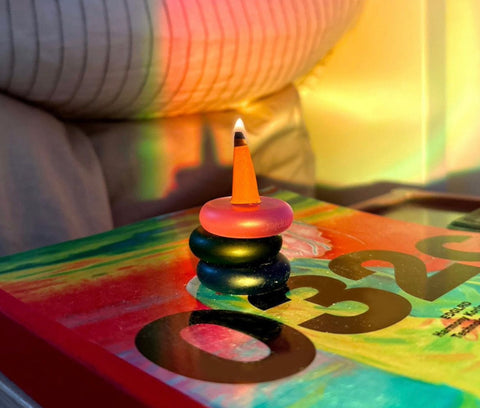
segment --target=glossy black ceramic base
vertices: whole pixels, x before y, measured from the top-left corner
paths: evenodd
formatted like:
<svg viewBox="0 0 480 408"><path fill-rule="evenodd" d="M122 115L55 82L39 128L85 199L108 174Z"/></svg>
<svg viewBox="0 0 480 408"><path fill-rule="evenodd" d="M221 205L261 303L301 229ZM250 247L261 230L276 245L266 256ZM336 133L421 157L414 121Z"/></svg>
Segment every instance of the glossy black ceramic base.
<svg viewBox="0 0 480 408"><path fill-rule="evenodd" d="M221 237L208 232L201 227L199 227L192 232L189 241L189 245L193 253L202 260L208 263L218 265L237 265L253 263L258 263L264 260L274 258L276 254L280 251L282 244L282 237L279 235L263 238L251 239L237 239Z"/></svg>
<svg viewBox="0 0 480 408"><path fill-rule="evenodd" d="M251 295L267 293L283 287L289 278L290 272L290 264L285 256L280 253L271 261L266 263L251 264L244 266L219 266L200 261L197 267L197 275L201 283L213 290L221 293Z"/></svg>

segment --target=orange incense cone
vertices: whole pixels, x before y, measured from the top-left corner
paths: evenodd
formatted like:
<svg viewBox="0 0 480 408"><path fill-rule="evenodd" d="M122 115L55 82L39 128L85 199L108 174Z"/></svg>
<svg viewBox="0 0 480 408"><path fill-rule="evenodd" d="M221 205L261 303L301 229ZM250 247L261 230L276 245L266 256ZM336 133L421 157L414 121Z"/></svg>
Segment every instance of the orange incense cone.
<svg viewBox="0 0 480 408"><path fill-rule="evenodd" d="M257 204L261 202L258 189L255 171L246 139L244 126L242 120L238 118L234 128L234 143L233 166L233 172L232 193L231 204Z"/></svg>

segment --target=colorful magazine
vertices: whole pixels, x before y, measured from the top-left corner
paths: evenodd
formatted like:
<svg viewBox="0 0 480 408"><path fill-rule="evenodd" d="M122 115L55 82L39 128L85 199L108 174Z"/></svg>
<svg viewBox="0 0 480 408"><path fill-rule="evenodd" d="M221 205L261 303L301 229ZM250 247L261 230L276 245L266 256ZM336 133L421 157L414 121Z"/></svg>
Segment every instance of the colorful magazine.
<svg viewBox="0 0 480 408"><path fill-rule="evenodd" d="M407 223L349 209L282 191L272 195L290 203L295 213L294 223L283 235L282 253L290 260L291 272L287 290L268 295L246 296L217 294L199 283L195 271L198 260L188 247L189 234L198 226L198 208L154 218L93 236L0 259L0 327L2 331L0 369L43 406L79 406L104 400L116 406L295 407L480 407L480 234Z"/></svg>

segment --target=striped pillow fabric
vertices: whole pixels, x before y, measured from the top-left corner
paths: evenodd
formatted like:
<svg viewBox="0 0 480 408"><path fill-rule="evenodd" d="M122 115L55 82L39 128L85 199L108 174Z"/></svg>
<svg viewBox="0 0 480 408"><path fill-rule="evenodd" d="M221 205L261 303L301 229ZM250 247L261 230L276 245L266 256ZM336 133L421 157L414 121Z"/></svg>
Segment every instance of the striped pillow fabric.
<svg viewBox="0 0 480 408"><path fill-rule="evenodd" d="M0 0L0 91L47 108L60 116L78 118L149 118L234 108L245 102L277 91L311 69L332 47L361 8L362 0Z"/></svg>

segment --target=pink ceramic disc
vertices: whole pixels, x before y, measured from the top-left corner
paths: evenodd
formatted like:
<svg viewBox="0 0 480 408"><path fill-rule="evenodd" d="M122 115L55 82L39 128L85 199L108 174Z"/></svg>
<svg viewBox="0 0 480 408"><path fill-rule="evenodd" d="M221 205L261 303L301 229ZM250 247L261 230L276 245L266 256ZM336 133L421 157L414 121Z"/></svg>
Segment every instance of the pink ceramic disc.
<svg viewBox="0 0 480 408"><path fill-rule="evenodd" d="M249 204L245 205L231 204L230 197L222 197L208 202L202 207L199 216L202 227L210 233L224 237L231 238L244 238L251 239L267 237L279 234L289 228L293 220L293 211L289 204L279 199L268 197L261 197L261 204Z"/></svg>

